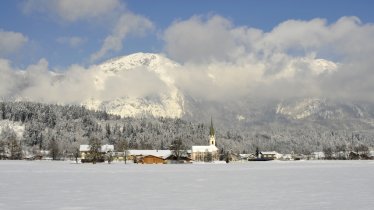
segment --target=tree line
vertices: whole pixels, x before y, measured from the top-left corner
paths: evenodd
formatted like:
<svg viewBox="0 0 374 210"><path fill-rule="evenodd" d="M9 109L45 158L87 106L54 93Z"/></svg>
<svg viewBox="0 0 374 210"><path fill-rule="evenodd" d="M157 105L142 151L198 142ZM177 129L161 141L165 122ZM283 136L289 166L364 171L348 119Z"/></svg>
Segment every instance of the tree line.
<svg viewBox="0 0 374 210"><path fill-rule="evenodd" d="M176 145L176 140L181 141L185 147L189 148L193 145L207 145L209 138L209 118L206 123L188 121L181 119L158 117L121 118L120 116L110 114L104 111L93 111L77 105L59 105L28 102L0 102L0 121L16 123L24 129L21 136L10 126L2 126L0 132L0 158L18 159L28 155L33 156L44 155L43 152L48 152L48 155L54 159L59 159L65 157L76 157L80 144L88 144L93 139L99 139L102 144L114 144L116 152L126 149L167 149ZM338 147L359 152L373 146L373 134L365 132L360 133L347 130L335 130L317 125L305 128L278 126L249 127L245 129L227 129L223 127L216 128L217 146L222 150L237 153L253 153L257 147L270 151L274 150L283 153L290 153L309 154L315 151L321 151L330 148L336 152Z"/></svg>

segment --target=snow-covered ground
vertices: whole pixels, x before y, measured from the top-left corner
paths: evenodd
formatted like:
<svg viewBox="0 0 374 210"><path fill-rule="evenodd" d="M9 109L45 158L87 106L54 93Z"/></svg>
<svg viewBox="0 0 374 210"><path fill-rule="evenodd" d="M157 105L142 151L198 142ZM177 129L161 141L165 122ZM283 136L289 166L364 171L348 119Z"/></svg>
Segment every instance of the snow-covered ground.
<svg viewBox="0 0 374 210"><path fill-rule="evenodd" d="M279 161L265 162L252 162L240 164L156 165L126 165L122 163L106 164L71 164L67 162L37 161L28 162L24 161L0 161L0 210L17 209L35 209L40 210L47 209L76 210L85 209L89 210L98 209L102 210L115 209L232 209L292 209L301 210L310 209L365 210L374 209L374 161L306 161L284 162Z"/></svg>

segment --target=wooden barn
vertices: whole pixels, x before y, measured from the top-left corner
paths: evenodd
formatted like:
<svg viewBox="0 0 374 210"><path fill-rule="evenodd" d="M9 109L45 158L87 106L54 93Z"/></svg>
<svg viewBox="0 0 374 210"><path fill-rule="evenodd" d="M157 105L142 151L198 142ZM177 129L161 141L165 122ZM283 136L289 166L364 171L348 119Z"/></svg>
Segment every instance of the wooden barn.
<svg viewBox="0 0 374 210"><path fill-rule="evenodd" d="M139 162L139 163L146 164L164 164L165 162L165 161L162 157L158 157L153 155L149 155L142 157L142 158Z"/></svg>

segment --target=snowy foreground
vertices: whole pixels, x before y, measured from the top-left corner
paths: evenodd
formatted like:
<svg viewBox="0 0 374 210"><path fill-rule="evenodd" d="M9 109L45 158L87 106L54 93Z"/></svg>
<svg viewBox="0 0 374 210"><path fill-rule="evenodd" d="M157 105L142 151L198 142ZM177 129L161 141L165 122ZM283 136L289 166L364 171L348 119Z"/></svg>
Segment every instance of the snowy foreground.
<svg viewBox="0 0 374 210"><path fill-rule="evenodd" d="M307 161L283 162L279 161L265 162L251 162L240 164L163 165L126 165L122 163L106 164L72 164L68 162L36 161L31 162L21 161L0 161L0 210L14 209L60 210L101 209L203 209L292 209L299 210L308 209L365 210L374 209L374 161Z"/></svg>

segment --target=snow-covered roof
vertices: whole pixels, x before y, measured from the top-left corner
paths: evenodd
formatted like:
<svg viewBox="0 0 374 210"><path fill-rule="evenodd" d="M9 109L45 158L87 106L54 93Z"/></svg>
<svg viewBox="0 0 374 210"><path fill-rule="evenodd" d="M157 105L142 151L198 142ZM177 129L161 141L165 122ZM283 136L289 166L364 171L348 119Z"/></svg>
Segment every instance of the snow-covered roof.
<svg viewBox="0 0 374 210"><path fill-rule="evenodd" d="M369 157L374 157L374 151L370 151L369 153Z"/></svg>
<svg viewBox="0 0 374 210"><path fill-rule="evenodd" d="M90 148L90 146L88 145L80 145L80 147L79 151L82 152L88 152Z"/></svg>
<svg viewBox="0 0 374 210"><path fill-rule="evenodd" d="M275 151L264 151L260 153L264 154L262 155L273 155L271 154L275 155L278 155L279 153Z"/></svg>
<svg viewBox="0 0 374 210"><path fill-rule="evenodd" d="M260 153L263 155L273 155L276 157L274 158L278 158L277 159L282 157L282 154L279 153L275 151L265 151Z"/></svg>
<svg viewBox="0 0 374 210"><path fill-rule="evenodd" d="M218 151L218 148L214 145L210 145L208 146L192 146L192 152L214 152Z"/></svg>
<svg viewBox="0 0 374 210"><path fill-rule="evenodd" d="M256 155L252 154L240 154L238 155L242 158L254 157Z"/></svg>
<svg viewBox="0 0 374 210"><path fill-rule="evenodd" d="M165 158L169 157L172 153L172 151L170 150L129 150L129 153L130 155L141 156L153 155L153 156Z"/></svg>
<svg viewBox="0 0 374 210"><path fill-rule="evenodd" d="M321 158L325 157L324 152L313 152L314 157L319 158L317 157Z"/></svg>
<svg viewBox="0 0 374 210"><path fill-rule="evenodd" d="M292 154L283 154L282 157L285 158L292 158Z"/></svg>
<svg viewBox="0 0 374 210"><path fill-rule="evenodd" d="M101 152L105 152L114 151L114 145L110 145L107 144L103 145L101 147ZM90 145L80 145L80 152L88 152L90 149Z"/></svg>
<svg viewBox="0 0 374 210"><path fill-rule="evenodd" d="M101 152L105 152L114 151L114 145L110 145L107 144L103 145L101 147Z"/></svg>

